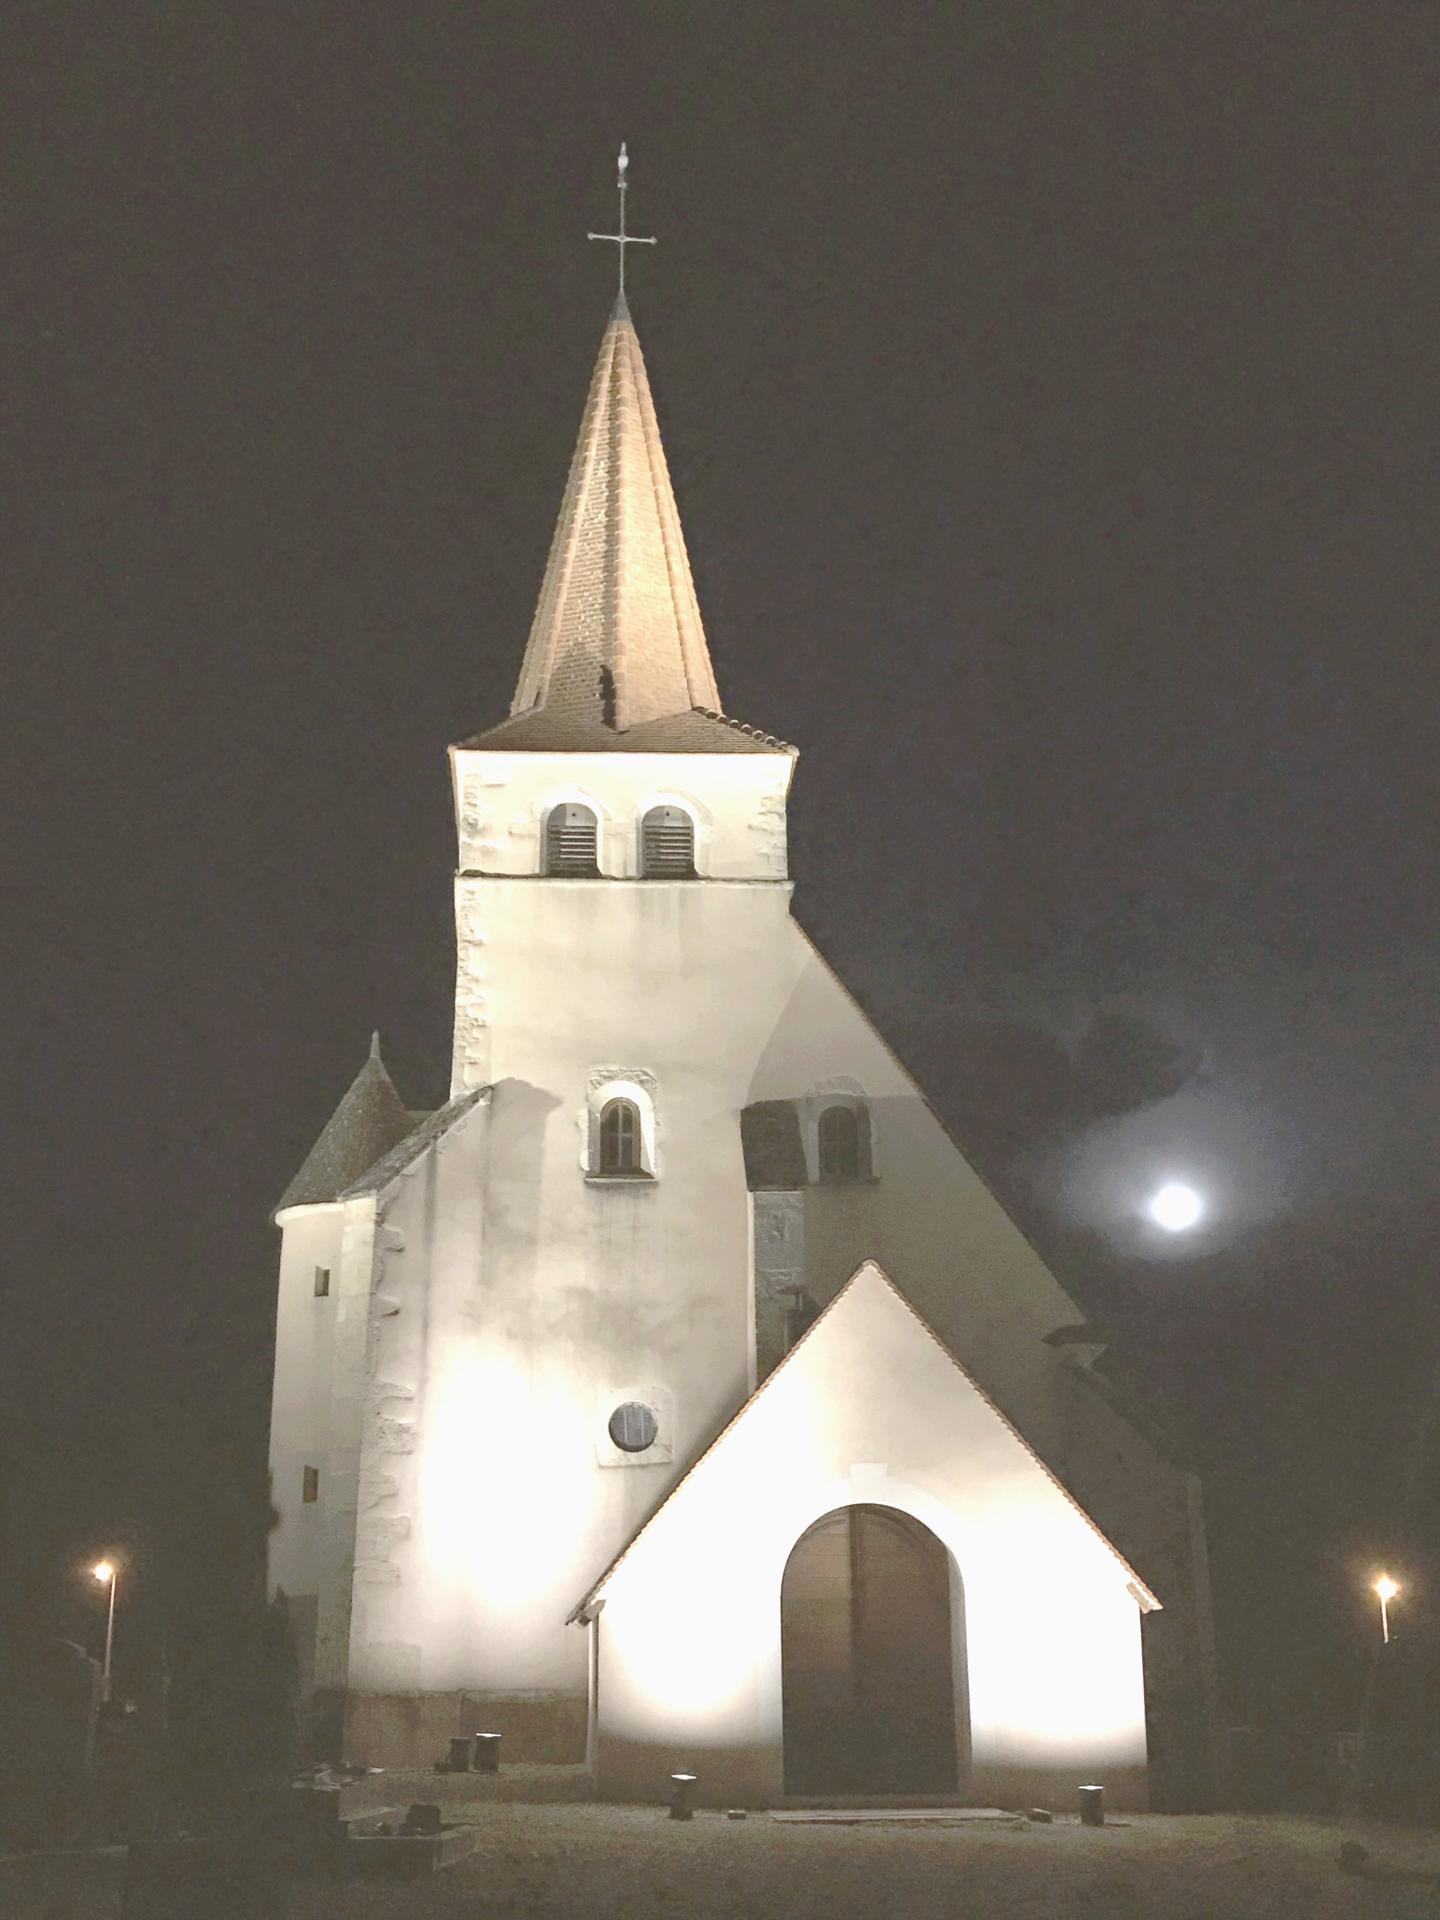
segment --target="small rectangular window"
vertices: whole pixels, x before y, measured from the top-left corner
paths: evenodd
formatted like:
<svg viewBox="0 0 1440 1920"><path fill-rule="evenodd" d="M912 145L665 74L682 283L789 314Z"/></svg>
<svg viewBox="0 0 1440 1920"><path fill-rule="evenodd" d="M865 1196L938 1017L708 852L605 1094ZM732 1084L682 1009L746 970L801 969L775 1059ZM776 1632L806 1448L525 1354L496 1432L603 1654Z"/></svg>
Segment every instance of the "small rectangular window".
<svg viewBox="0 0 1440 1920"><path fill-rule="evenodd" d="M314 1270L314 1296L318 1298L328 1296L330 1291L331 1268L317 1265Z"/></svg>
<svg viewBox="0 0 1440 1920"><path fill-rule="evenodd" d="M305 1504L318 1502L319 1476L319 1468L307 1464L303 1469L302 1499Z"/></svg>

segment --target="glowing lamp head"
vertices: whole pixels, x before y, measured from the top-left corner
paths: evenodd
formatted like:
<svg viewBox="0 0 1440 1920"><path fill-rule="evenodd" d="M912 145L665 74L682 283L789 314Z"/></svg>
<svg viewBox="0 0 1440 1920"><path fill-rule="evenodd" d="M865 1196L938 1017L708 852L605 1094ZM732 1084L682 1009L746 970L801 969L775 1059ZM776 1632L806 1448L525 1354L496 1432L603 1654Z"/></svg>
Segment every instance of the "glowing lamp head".
<svg viewBox="0 0 1440 1920"><path fill-rule="evenodd" d="M1182 1232L1197 1224L1204 1209L1199 1195L1194 1189L1179 1183L1168 1183L1160 1188L1151 1198L1148 1209L1151 1219L1167 1232Z"/></svg>
<svg viewBox="0 0 1440 1920"><path fill-rule="evenodd" d="M1400 1590L1399 1585L1387 1575L1381 1575L1374 1583L1374 1590L1383 1602L1387 1602L1395 1597Z"/></svg>
<svg viewBox="0 0 1440 1920"><path fill-rule="evenodd" d="M102 1560L93 1567L93 1576L98 1582L107 1583L114 1578L116 1570L114 1564L106 1560Z"/></svg>

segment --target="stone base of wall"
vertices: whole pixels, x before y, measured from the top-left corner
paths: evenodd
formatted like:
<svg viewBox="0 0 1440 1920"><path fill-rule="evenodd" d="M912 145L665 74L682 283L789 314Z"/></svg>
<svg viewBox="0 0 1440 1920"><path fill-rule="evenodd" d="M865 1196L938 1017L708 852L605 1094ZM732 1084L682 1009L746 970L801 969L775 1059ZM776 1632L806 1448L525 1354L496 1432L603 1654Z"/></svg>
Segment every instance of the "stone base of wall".
<svg viewBox="0 0 1440 1920"><path fill-rule="evenodd" d="M588 1712L586 1695L555 1692L484 1693L453 1691L432 1693L351 1693L345 1702L343 1759L355 1765L425 1768L446 1757L451 1738L484 1732L502 1735L501 1761L575 1765L585 1761Z"/></svg>

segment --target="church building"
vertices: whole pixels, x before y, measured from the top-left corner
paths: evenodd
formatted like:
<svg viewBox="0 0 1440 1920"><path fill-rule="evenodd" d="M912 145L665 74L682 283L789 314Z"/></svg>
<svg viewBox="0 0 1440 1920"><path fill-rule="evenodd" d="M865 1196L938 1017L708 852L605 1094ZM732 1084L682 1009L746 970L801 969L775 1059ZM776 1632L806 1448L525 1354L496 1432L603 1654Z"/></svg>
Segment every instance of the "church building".
<svg viewBox="0 0 1440 1920"><path fill-rule="evenodd" d="M672 1770L695 1772L702 1804L921 1796L986 1805L1073 1804L1079 1783L1104 1783L1113 1805L1204 1806L1214 1791L1215 1682L1199 1489L1119 1408L1079 1309L968 1163L910 1076L792 916L786 815L797 750L722 711L640 345L623 293L605 329L510 715L450 749L458 848L453 1075L438 1111L409 1111L374 1048L283 1197L272 1432L272 1587L286 1595L315 1751L365 1764L429 1766L458 1734L501 1732L507 1759L588 1762L602 1799L660 1799Z"/></svg>

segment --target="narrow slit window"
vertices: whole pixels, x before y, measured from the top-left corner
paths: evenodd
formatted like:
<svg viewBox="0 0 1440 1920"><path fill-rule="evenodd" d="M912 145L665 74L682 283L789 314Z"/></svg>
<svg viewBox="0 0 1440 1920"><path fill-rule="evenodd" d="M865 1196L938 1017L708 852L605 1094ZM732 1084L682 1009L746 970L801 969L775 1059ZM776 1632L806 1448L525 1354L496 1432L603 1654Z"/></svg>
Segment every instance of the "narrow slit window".
<svg viewBox="0 0 1440 1920"><path fill-rule="evenodd" d="M644 816L641 829L642 876L646 878L689 879L695 877L694 854L694 826L690 816L681 806L661 805L650 809Z"/></svg>
<svg viewBox="0 0 1440 1920"><path fill-rule="evenodd" d="M328 1296L330 1292L331 1271L329 1267L317 1265L314 1269L314 1297L319 1298Z"/></svg>
<svg viewBox="0 0 1440 1920"><path fill-rule="evenodd" d="M598 823L594 810L578 802L566 802L553 807L547 817L545 837L545 872L551 876L598 877Z"/></svg>
<svg viewBox="0 0 1440 1920"><path fill-rule="evenodd" d="M637 1176L643 1173L641 1153L641 1127L639 1111L633 1101L617 1098L606 1103L601 1112L599 1123L599 1171L602 1176Z"/></svg>
<svg viewBox="0 0 1440 1920"><path fill-rule="evenodd" d="M302 1501L307 1504L318 1502L319 1484L319 1470L317 1466L307 1465L303 1467L302 1486Z"/></svg>
<svg viewBox="0 0 1440 1920"><path fill-rule="evenodd" d="M843 1184L857 1182L868 1175L868 1154L864 1150L861 1113L851 1106L837 1105L824 1109L818 1121L819 1181L828 1184Z"/></svg>
<svg viewBox="0 0 1440 1920"><path fill-rule="evenodd" d="M801 1288L793 1291L783 1313L783 1335L784 1349L787 1353L802 1337L818 1316L818 1310L812 1297Z"/></svg>

